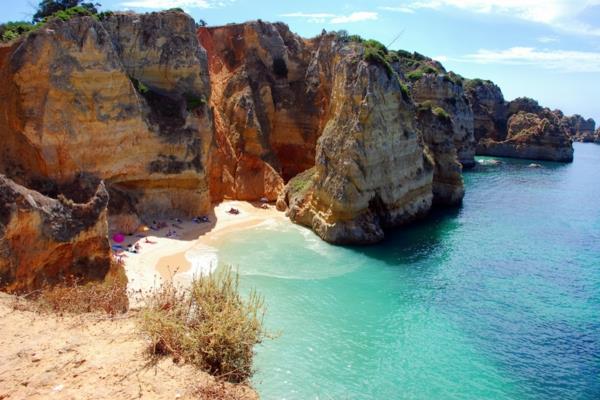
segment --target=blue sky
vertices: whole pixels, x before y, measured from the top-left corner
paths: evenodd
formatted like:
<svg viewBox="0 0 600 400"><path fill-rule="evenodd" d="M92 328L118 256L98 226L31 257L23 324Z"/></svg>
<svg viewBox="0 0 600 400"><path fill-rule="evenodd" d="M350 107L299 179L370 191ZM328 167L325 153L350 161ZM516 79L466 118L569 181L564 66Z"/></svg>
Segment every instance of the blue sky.
<svg viewBox="0 0 600 400"><path fill-rule="evenodd" d="M96 0L103 4L102 10L117 10L130 9L141 12L180 6L197 19L205 19L210 26L256 19L286 22L294 32L307 37L317 35L322 29L331 30L343 29L367 38L374 38L388 45L397 37L391 48L417 51L442 61L447 68L470 78L478 77L493 80L501 87L507 99L523 96L533 97L545 106L562 109L568 114L577 113L600 120L600 0L376 0L364 1L206 0ZM0 7L0 21L29 19L38 0L2 0Z"/></svg>

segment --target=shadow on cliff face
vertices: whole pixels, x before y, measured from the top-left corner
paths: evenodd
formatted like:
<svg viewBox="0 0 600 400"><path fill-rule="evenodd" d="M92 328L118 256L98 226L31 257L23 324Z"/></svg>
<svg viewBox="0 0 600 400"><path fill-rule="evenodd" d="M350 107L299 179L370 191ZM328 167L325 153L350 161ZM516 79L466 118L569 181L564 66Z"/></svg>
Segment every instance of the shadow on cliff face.
<svg viewBox="0 0 600 400"><path fill-rule="evenodd" d="M56 198L61 195L77 203L84 203L92 197L101 181L100 178L92 174L83 172L77 174L72 180L61 183L51 179L33 179L28 182L27 187L49 197Z"/></svg>
<svg viewBox="0 0 600 400"><path fill-rule="evenodd" d="M353 246L348 248L354 251L393 266L409 266L436 255L442 250L442 244L447 236L460 226L457 218L460 213L460 208L434 208L426 218L395 229L386 230L384 240L374 245L366 246Z"/></svg>

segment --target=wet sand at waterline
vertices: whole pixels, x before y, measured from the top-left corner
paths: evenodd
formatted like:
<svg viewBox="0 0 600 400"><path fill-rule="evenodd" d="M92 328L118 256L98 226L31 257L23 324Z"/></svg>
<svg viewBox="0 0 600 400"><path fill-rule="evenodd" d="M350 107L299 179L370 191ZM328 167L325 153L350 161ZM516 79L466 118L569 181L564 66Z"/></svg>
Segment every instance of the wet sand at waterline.
<svg viewBox="0 0 600 400"><path fill-rule="evenodd" d="M139 244L140 249L139 253L123 252L123 261L126 273L129 280L128 288L132 293L146 292L166 281L184 282L190 280L195 275L212 271L217 265L216 245L224 235L233 231L248 229L273 219L288 221L284 214L276 210L274 205L268 204L265 210L260 205L241 201L226 201L217 205L209 216L210 222L198 223L184 219L180 222L170 219L161 220L169 225L157 231L151 230L132 236L127 236L122 246ZM227 212L232 208L239 210L239 214L231 214ZM176 231L177 235L173 237L167 237L168 231Z"/></svg>

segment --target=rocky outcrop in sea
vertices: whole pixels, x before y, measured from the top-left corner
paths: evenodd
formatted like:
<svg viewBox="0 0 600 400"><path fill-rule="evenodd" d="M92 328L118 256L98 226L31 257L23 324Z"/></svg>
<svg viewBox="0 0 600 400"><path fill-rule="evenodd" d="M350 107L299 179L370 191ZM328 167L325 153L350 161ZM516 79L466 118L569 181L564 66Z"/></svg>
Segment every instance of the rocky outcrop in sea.
<svg viewBox="0 0 600 400"><path fill-rule="evenodd" d="M508 130L506 139L501 141L495 141L491 139L483 139L479 141L477 153L495 156L566 162L571 162L573 158L572 141L560 124L560 120L549 108L537 113L531 113L520 111L509 118L508 123Z"/></svg>
<svg viewBox="0 0 600 400"><path fill-rule="evenodd" d="M572 116L565 116L560 110L556 110L555 113L560 120L561 126L565 129L567 133L574 141L586 143L595 142L598 137L595 133L596 125L594 119L589 118L587 120L580 115L576 114Z"/></svg>
<svg viewBox="0 0 600 400"><path fill-rule="evenodd" d="M560 111L552 111L539 105L537 101L525 97L506 102L499 88L492 81L470 80L465 83L467 95L474 112L475 126L477 141L476 154L484 155L565 162L571 162L573 158L573 150L572 141L568 129L570 119L564 117Z"/></svg>

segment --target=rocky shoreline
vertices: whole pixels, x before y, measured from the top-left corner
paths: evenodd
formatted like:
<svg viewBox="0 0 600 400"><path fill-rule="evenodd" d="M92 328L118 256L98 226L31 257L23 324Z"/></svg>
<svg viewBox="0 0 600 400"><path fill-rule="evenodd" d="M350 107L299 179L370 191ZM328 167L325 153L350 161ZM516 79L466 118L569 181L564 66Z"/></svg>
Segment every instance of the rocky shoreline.
<svg viewBox="0 0 600 400"><path fill-rule="evenodd" d="M426 216L433 207L459 206L464 195L461 169L475 166L475 154L570 162L573 157L572 140L599 141L594 121L543 108L531 99L504 100L501 90L490 81L469 80L446 70L440 63L417 53L389 50L377 42L330 31L308 40L292 33L285 24L258 21L215 27L196 27L194 20L183 12L172 10L150 14L110 13L99 18L78 15L66 21L55 19L41 28L0 47L0 95L4 111L0 116L0 172L4 175L0 189L2 199L0 285L17 290L23 271L27 288L36 287L38 280L59 278L73 272L85 278L101 275L111 261L106 217L142 223L158 216L193 216L209 214L214 204L226 199L274 202L294 222L310 227L324 240L338 244L369 244L382 240L387 230ZM102 209L91 226L82 220L87 206L78 189L81 182L101 184ZM68 238L35 253L23 243L42 243L49 229L67 232ZM35 255L34 261L20 257L25 250ZM68 212L68 218L50 218L58 212ZM32 219L23 222L27 213L44 216Z"/></svg>

